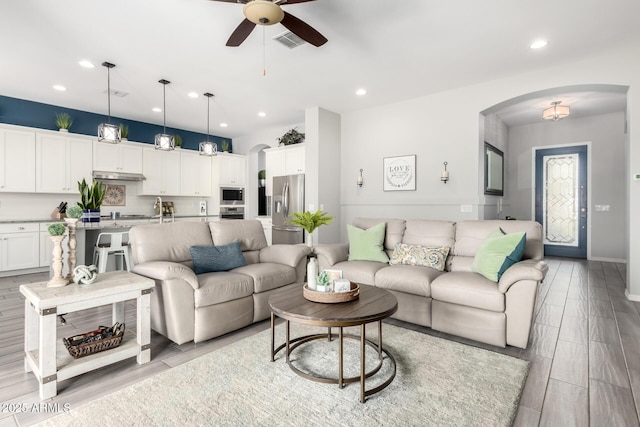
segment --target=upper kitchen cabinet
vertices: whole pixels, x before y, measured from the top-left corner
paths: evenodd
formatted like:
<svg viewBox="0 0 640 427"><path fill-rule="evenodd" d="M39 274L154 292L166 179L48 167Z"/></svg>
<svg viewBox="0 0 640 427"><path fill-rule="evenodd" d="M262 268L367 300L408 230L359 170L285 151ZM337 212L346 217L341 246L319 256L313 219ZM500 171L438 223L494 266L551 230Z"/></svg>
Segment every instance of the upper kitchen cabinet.
<svg viewBox="0 0 640 427"><path fill-rule="evenodd" d="M212 161L211 157L198 155L198 153L190 150L180 150L181 172L181 194L184 196L211 197L212 193Z"/></svg>
<svg viewBox="0 0 640 427"><path fill-rule="evenodd" d="M274 176L305 174L305 145L298 144L282 147L278 147L264 150L265 154L266 172L266 195L271 195L272 180Z"/></svg>
<svg viewBox="0 0 640 427"><path fill-rule="evenodd" d="M67 193L78 194L78 188L77 183L83 179L91 180L92 172L92 144L91 140L51 134L36 134L36 192L43 193Z"/></svg>
<svg viewBox="0 0 640 427"><path fill-rule="evenodd" d="M139 174L143 173L143 148L141 144L129 143L112 144L94 141L93 152L93 170L110 172L131 173Z"/></svg>
<svg viewBox="0 0 640 427"><path fill-rule="evenodd" d="M35 172L36 168L35 153L36 140L34 132L27 132L0 128L0 192L35 192L35 186L36 176Z"/></svg>
<svg viewBox="0 0 640 427"><path fill-rule="evenodd" d="M142 195L166 196L181 196L181 187L180 183L181 175L181 164L180 153L176 151L169 151L157 150L153 148L145 148L143 151L143 168L142 173L147 179L143 181L142 188Z"/></svg>
<svg viewBox="0 0 640 427"><path fill-rule="evenodd" d="M233 154L220 153L212 159L214 159L213 168L218 174L218 180L217 184L220 186L235 187L245 187L246 183L247 160L246 156Z"/></svg>

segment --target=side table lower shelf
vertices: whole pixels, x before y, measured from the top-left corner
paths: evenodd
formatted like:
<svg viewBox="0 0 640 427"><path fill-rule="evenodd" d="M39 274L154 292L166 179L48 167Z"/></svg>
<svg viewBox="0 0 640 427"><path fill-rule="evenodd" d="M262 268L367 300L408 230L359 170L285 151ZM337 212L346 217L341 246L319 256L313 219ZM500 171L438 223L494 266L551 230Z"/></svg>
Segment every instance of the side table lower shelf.
<svg viewBox="0 0 640 427"><path fill-rule="evenodd" d="M75 359L68 352L61 339L59 339L56 345L57 381L62 381L76 376L111 364L132 357L137 356L140 352L140 347L136 340L136 334L130 331L125 331L122 343L116 348L100 352ZM39 371L39 353L37 349L26 353L26 360L29 366L38 379L40 381L42 377Z"/></svg>

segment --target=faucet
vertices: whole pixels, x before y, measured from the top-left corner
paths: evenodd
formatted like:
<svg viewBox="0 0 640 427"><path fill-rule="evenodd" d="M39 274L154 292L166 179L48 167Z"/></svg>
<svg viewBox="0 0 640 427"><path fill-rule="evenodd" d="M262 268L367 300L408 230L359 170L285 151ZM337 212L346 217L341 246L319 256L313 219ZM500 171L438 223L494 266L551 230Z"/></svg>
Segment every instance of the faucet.
<svg viewBox="0 0 640 427"><path fill-rule="evenodd" d="M163 222L162 202L162 200L160 196L158 196L154 204L154 209L157 209L159 213L159 223L162 224Z"/></svg>

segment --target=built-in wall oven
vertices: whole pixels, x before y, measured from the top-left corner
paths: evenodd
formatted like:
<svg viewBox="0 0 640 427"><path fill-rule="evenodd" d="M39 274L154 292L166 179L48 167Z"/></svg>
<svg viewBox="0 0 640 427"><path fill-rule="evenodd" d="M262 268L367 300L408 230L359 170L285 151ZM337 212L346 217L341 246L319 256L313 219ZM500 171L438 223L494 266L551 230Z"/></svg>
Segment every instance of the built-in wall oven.
<svg viewBox="0 0 640 427"><path fill-rule="evenodd" d="M242 206L221 206L220 208L219 215L221 219L232 220L240 219L244 219L245 213L245 208Z"/></svg>
<svg viewBox="0 0 640 427"><path fill-rule="evenodd" d="M240 188L220 187L220 205L245 205L244 194L244 188Z"/></svg>

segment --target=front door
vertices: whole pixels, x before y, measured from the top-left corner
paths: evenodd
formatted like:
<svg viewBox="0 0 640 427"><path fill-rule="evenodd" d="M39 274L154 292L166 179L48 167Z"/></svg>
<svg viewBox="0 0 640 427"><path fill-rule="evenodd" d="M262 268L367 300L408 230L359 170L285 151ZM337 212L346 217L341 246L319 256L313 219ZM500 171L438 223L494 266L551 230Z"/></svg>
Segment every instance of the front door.
<svg viewBox="0 0 640 427"><path fill-rule="evenodd" d="M536 150L535 185L535 218L543 227L544 252L546 256L555 256L579 258L587 258L587 145L565 147Z"/></svg>

